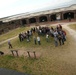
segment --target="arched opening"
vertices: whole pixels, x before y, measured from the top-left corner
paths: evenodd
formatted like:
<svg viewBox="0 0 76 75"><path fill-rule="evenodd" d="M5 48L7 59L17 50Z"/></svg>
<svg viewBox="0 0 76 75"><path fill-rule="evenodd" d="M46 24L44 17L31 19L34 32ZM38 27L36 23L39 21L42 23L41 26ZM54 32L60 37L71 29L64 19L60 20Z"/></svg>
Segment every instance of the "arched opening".
<svg viewBox="0 0 76 75"><path fill-rule="evenodd" d="M52 21L56 21L56 14L54 14L50 16L51 20Z"/></svg>
<svg viewBox="0 0 76 75"><path fill-rule="evenodd" d="M47 21L47 17L46 16L42 16L40 17L39 18L39 22L46 22Z"/></svg>
<svg viewBox="0 0 76 75"><path fill-rule="evenodd" d="M20 20L22 21L22 25L27 24L25 19Z"/></svg>
<svg viewBox="0 0 76 75"><path fill-rule="evenodd" d="M73 19L74 17L74 13L72 12L68 12L63 14L64 19L69 19L69 18Z"/></svg>
<svg viewBox="0 0 76 75"><path fill-rule="evenodd" d="M1 22L0 20L0 25L3 24L2 20Z"/></svg>
<svg viewBox="0 0 76 75"><path fill-rule="evenodd" d="M29 23L36 23L36 19L34 18L30 18L29 21Z"/></svg>
<svg viewBox="0 0 76 75"><path fill-rule="evenodd" d="M15 24L14 21L11 21L11 24Z"/></svg>
<svg viewBox="0 0 76 75"><path fill-rule="evenodd" d="M56 14L56 19L57 21L61 20L61 14L59 13Z"/></svg>

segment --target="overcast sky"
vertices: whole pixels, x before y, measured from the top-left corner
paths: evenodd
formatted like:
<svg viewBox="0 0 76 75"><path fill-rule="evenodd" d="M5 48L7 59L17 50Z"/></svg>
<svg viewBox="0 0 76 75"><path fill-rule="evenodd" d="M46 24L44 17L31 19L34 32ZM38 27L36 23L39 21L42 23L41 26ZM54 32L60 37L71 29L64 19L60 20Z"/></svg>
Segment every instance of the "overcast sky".
<svg viewBox="0 0 76 75"><path fill-rule="evenodd" d="M48 7L52 8L50 7L56 7L60 5L61 5L65 4L63 5L70 3L71 4L72 3L76 4L76 0L0 0L0 18L9 16L17 14L24 13L37 10L42 9ZM46 8L46 10L47 10L47 9Z"/></svg>

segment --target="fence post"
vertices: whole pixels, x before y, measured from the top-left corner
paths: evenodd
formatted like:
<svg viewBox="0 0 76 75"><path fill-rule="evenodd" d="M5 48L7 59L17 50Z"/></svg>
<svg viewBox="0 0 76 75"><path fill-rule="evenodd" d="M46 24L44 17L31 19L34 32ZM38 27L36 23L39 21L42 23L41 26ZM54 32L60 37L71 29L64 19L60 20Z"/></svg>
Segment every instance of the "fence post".
<svg viewBox="0 0 76 75"><path fill-rule="evenodd" d="M36 58L36 54L34 50L33 52L34 54L34 58Z"/></svg>
<svg viewBox="0 0 76 75"><path fill-rule="evenodd" d="M31 52L27 51L29 57L30 57L30 53Z"/></svg>

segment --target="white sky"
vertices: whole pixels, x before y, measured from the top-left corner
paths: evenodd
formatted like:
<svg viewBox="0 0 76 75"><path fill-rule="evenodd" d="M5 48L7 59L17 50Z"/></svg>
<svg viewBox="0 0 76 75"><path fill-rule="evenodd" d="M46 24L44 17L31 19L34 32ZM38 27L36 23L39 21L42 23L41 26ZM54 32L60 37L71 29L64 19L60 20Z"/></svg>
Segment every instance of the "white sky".
<svg viewBox="0 0 76 75"><path fill-rule="evenodd" d="M57 7L58 5L62 5L68 3L72 3L72 1L75 5L76 4L76 0L0 0L0 18L9 16L22 13L28 12L32 11L37 10L48 7Z"/></svg>

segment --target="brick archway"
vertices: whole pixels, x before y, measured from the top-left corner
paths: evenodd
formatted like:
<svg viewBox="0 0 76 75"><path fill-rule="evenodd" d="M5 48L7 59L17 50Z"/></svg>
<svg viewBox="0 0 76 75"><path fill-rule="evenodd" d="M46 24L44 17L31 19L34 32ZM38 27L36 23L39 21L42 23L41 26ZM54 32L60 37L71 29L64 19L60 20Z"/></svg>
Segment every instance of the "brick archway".
<svg viewBox="0 0 76 75"><path fill-rule="evenodd" d="M22 21L22 25L27 24L26 20L24 19L20 20Z"/></svg>
<svg viewBox="0 0 76 75"><path fill-rule="evenodd" d="M56 14L53 14L50 16L51 20L52 21L56 21Z"/></svg>
<svg viewBox="0 0 76 75"><path fill-rule="evenodd" d="M29 23L36 23L36 18L30 18L29 21Z"/></svg>
<svg viewBox="0 0 76 75"><path fill-rule="evenodd" d="M63 18L65 19L69 19L69 18L73 19L74 17L74 12L67 12L63 14Z"/></svg>
<svg viewBox="0 0 76 75"><path fill-rule="evenodd" d="M46 16L43 16L39 17L39 22L47 22L47 17Z"/></svg>

